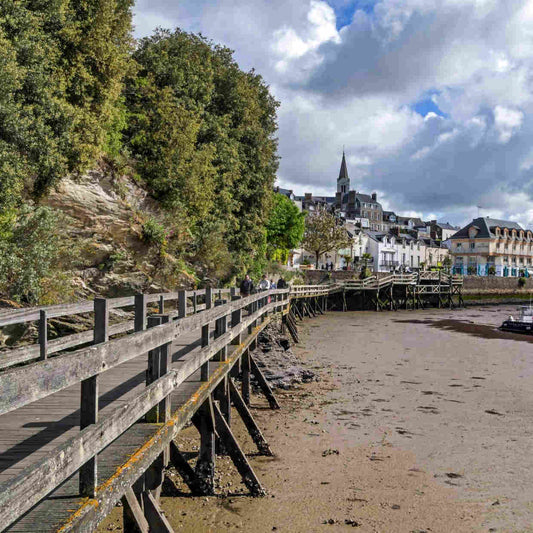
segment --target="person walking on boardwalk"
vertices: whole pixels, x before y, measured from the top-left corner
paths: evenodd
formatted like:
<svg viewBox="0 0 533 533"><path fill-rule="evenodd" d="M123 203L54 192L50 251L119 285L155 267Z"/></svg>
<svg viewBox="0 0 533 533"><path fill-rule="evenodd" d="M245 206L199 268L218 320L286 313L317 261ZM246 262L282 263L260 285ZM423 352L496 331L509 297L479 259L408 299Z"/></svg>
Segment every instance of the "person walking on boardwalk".
<svg viewBox="0 0 533 533"><path fill-rule="evenodd" d="M277 288L279 289L283 289L287 288L287 284L283 277L280 277L277 284Z"/></svg>
<svg viewBox="0 0 533 533"><path fill-rule="evenodd" d="M262 291L270 289L270 283L268 279L267 278L266 274L263 274L261 281L259 282L258 289Z"/></svg>
<svg viewBox="0 0 533 533"><path fill-rule="evenodd" d="M250 277L247 273L244 278L240 285L240 293L242 297L244 297L249 296L252 292L254 287L253 282Z"/></svg>

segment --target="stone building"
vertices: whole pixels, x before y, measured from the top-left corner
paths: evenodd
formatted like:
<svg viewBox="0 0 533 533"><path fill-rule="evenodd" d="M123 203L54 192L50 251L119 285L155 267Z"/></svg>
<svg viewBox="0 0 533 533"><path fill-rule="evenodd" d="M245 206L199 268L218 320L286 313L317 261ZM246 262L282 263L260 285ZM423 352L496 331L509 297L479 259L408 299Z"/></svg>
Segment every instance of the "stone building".
<svg viewBox="0 0 533 533"><path fill-rule="evenodd" d="M533 268L533 234L531 230L525 230L516 222L494 219L487 217L478 217L450 237L454 272L465 275L481 275L512 276L529 275L529 271Z"/></svg>
<svg viewBox="0 0 533 533"><path fill-rule="evenodd" d="M359 193L354 190L350 190L350 181L348 173L345 155L343 151L343 153L339 175L337 182L337 192L335 198L335 208L345 220L368 219L368 228L372 231L383 231L383 210L381 205L377 200L377 193L372 193L371 195Z"/></svg>

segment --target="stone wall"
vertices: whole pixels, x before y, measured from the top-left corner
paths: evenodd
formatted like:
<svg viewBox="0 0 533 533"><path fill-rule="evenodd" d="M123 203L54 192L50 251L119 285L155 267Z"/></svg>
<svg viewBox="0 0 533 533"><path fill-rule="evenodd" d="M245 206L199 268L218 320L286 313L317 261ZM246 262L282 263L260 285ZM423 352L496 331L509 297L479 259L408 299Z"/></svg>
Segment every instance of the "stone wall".
<svg viewBox="0 0 533 533"><path fill-rule="evenodd" d="M485 277L481 276L465 276L464 281L464 293L471 293L494 292L524 291L529 290L533 291L533 277L526 278L526 284L524 288L520 290L518 283L518 278L489 276Z"/></svg>

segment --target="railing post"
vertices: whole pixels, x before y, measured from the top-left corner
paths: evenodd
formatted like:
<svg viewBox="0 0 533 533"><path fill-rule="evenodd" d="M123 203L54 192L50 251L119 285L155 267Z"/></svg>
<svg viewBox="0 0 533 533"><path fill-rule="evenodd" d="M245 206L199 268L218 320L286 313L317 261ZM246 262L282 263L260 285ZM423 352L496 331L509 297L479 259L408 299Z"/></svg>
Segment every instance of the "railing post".
<svg viewBox="0 0 533 533"><path fill-rule="evenodd" d="M159 314L164 314L164 296L162 293L159 298Z"/></svg>
<svg viewBox="0 0 533 533"><path fill-rule="evenodd" d="M192 301L193 303L193 314L196 314L197 312L197 295L196 291L193 291Z"/></svg>
<svg viewBox="0 0 533 533"><path fill-rule="evenodd" d="M211 287L207 287L205 290L205 300L206 310L212 308L213 304L213 291Z"/></svg>
<svg viewBox="0 0 533 533"><path fill-rule="evenodd" d="M160 377L161 357L161 347L158 347L148 352L148 366L146 374L146 385L148 386ZM158 423L159 419L159 405L152 407L152 409L146 413L146 422ZM158 315L149 316L147 327L151 328L162 324L162 317Z"/></svg>
<svg viewBox="0 0 533 533"><path fill-rule="evenodd" d="M209 323L202 326L202 338L201 336L202 349L208 346L210 342L210 327ZM208 381L209 377L209 359L201 367L201 381Z"/></svg>
<svg viewBox="0 0 533 533"><path fill-rule="evenodd" d="M81 382L80 426L81 430L92 424L98 423L98 403L99 397L98 374ZM109 311L108 300L101 298L94 299L94 344L107 342L108 338ZM79 470L79 487L80 495L86 497L94 497L97 485L97 456L94 456L85 463Z"/></svg>
<svg viewBox="0 0 533 533"><path fill-rule="evenodd" d="M178 293L178 318L182 318L186 317L187 313L187 295L185 290L180 290Z"/></svg>
<svg viewBox="0 0 533 533"><path fill-rule="evenodd" d="M228 424L230 424L231 409L230 400L228 380L226 375L215 390L215 398L219 400L222 413ZM225 334L227 330L227 316L223 316L215 321L215 339ZM227 360L227 346L225 346L218 352L217 357L218 361L223 362ZM220 306L226 303L224 300L217 300L215 303L216 306Z"/></svg>
<svg viewBox="0 0 533 533"><path fill-rule="evenodd" d="M39 330L38 332L39 336L40 354L40 360L45 360L47 357L48 333L47 311L45 310L40 310Z"/></svg>
<svg viewBox="0 0 533 533"><path fill-rule="evenodd" d="M146 329L146 295L141 293L135 294L135 307L134 328L136 332Z"/></svg>
<svg viewBox="0 0 533 533"><path fill-rule="evenodd" d="M231 327L234 328L238 326L241 322L242 318L242 309L240 306L239 309L233 311L231 317ZM239 333L232 341L232 345L239 345L241 342L241 334ZM236 301L241 299L241 297L233 294L231 300Z"/></svg>

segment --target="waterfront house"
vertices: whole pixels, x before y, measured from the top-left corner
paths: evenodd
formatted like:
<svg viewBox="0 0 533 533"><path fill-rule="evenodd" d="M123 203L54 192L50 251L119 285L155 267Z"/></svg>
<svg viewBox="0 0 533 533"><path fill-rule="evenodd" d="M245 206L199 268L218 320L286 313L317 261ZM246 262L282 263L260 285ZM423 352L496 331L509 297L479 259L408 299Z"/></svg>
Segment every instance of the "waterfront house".
<svg viewBox="0 0 533 533"><path fill-rule="evenodd" d="M465 275L528 276L533 267L533 233L529 230L525 230L516 222L494 219L487 217L478 217L450 237L454 272Z"/></svg>

